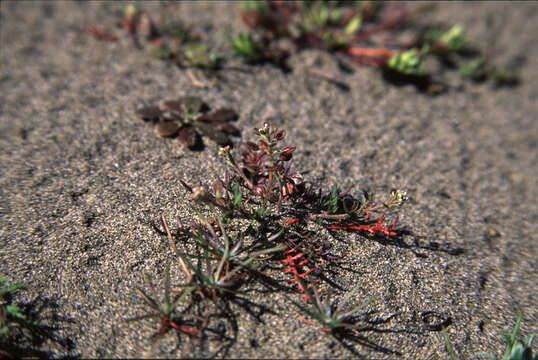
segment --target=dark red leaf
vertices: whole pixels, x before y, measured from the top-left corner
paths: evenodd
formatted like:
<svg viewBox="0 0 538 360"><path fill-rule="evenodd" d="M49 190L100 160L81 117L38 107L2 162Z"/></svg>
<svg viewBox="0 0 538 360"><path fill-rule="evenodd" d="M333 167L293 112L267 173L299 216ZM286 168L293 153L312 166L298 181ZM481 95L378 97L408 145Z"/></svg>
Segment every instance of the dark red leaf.
<svg viewBox="0 0 538 360"><path fill-rule="evenodd" d="M232 124L228 123L226 123L217 126L217 129L229 135L236 136L240 136L241 134L239 129Z"/></svg>
<svg viewBox="0 0 538 360"><path fill-rule="evenodd" d="M183 145L190 148L197 146L197 145L200 141L199 135L191 128L189 127L182 127L179 132L177 140Z"/></svg>
<svg viewBox="0 0 538 360"><path fill-rule="evenodd" d="M180 127L176 122L170 121L164 121L166 122L161 122L156 125L155 129L157 136L162 137L169 137L175 135L179 131Z"/></svg>
<svg viewBox="0 0 538 360"><path fill-rule="evenodd" d="M185 108L181 102L174 100L168 100L163 103L164 108L172 112L177 113L183 113L185 110Z"/></svg>
<svg viewBox="0 0 538 360"><path fill-rule="evenodd" d="M162 112L159 107L155 106L148 106L140 109L136 111L136 115L146 121L154 121L152 122L158 121L161 116L162 116Z"/></svg>
<svg viewBox="0 0 538 360"><path fill-rule="evenodd" d="M256 27L260 22L260 17L261 17L259 12L255 10L244 10L240 11L240 17L244 24L250 28L252 29Z"/></svg>
<svg viewBox="0 0 538 360"><path fill-rule="evenodd" d="M220 108L208 114L207 114L200 118L201 122L202 121L217 123L224 123L237 120L239 116L238 115L234 110L227 108Z"/></svg>

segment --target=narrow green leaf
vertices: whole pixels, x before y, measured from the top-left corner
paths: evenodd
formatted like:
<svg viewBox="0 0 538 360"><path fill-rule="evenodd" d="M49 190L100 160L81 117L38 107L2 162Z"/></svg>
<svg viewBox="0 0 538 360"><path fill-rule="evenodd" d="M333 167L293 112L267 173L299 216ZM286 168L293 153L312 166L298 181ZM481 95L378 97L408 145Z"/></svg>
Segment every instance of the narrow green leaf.
<svg viewBox="0 0 538 360"><path fill-rule="evenodd" d="M138 292L139 292L142 297L142 298L148 305L161 313L164 313L161 308L158 304L157 302L147 295L147 293L142 289L138 287L137 288Z"/></svg>
<svg viewBox="0 0 538 360"><path fill-rule="evenodd" d="M344 296L344 297L338 306L335 312L337 314L339 313L342 308L346 305L353 295L354 296L356 293L361 285L359 282L359 284Z"/></svg>
<svg viewBox="0 0 538 360"><path fill-rule="evenodd" d="M348 35L352 35L356 33L360 28L362 24L362 18L360 14L356 14L352 19L347 25L345 29L345 33Z"/></svg>
<svg viewBox="0 0 538 360"><path fill-rule="evenodd" d="M452 360L459 360L453 348L451 343L447 332L445 327L445 329L442 330L442 333L445 341L445 345L450 356Z"/></svg>
<svg viewBox="0 0 538 360"><path fill-rule="evenodd" d="M234 189L234 197L233 204L234 208L240 209L241 208L242 200L242 194L238 183L236 183Z"/></svg>

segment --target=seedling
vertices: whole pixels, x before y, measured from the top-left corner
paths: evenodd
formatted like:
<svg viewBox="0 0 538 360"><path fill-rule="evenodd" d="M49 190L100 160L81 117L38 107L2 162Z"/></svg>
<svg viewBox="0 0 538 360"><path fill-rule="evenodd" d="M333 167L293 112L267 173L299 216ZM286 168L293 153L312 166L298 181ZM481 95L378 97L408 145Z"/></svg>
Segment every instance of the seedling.
<svg viewBox="0 0 538 360"><path fill-rule="evenodd" d="M232 40L232 46L235 52L236 56L244 59L247 63L254 64L262 62L264 59L262 45L255 41L251 35L240 34Z"/></svg>
<svg viewBox="0 0 538 360"><path fill-rule="evenodd" d="M460 75L464 78L476 81L483 81L491 78L497 86L504 85L513 85L517 83L518 79L514 72L507 68L498 68L488 65L485 58L481 56L479 56L461 64L459 68Z"/></svg>
<svg viewBox="0 0 538 360"><path fill-rule="evenodd" d="M220 145L231 145L232 143L230 136L240 136L239 130L230 122L235 120L239 117L234 110L226 108L221 108L211 111L206 103L204 103L199 97L186 96L178 99L165 101L161 107L155 106L147 106L138 110L136 114L145 121L152 122L155 126L156 134L160 137L175 137L182 145L191 149L197 149L203 146L201 139L202 135L208 137L216 142Z"/></svg>
<svg viewBox="0 0 538 360"><path fill-rule="evenodd" d="M422 65L422 61L424 57L428 52L429 47L426 46L420 51L414 48L404 52L394 55L389 59L387 64L388 68L397 72L407 75L419 76L423 76L427 74L426 69Z"/></svg>
<svg viewBox="0 0 538 360"><path fill-rule="evenodd" d="M6 277L0 277L0 336L8 336L14 327L18 327L29 330L33 335L42 331L45 326L38 321L30 319L27 315L26 316L18 306L11 304L11 297L17 292L27 290L28 286L24 284L16 282L12 282Z"/></svg>
<svg viewBox="0 0 538 360"><path fill-rule="evenodd" d="M339 301L329 303L328 299L323 300L318 291L314 286L310 287L307 284L300 276L298 280L302 287L308 295L311 304L310 308L298 303L294 304L306 315L320 324L324 332L335 332L341 330L349 330L357 332L362 328L356 325L358 313L375 300L376 296L371 298L365 302L346 311L344 309L360 288L360 284L356 286L353 290L349 292Z"/></svg>
<svg viewBox="0 0 538 360"><path fill-rule="evenodd" d="M170 286L170 270L168 266L165 271L164 298L164 303L162 306L144 290L141 288L136 288L143 300L152 310L152 312L144 315L128 319L128 321L136 321L148 318L155 318L159 319L160 325L158 332L154 335L163 336L172 328L189 335L195 335L199 333L204 322L196 321L195 324L199 328L193 327L192 321L186 321L177 310L178 306L189 296L193 289L192 287L183 287L179 293L172 298ZM151 279L146 279L152 288Z"/></svg>
<svg viewBox="0 0 538 360"><path fill-rule="evenodd" d="M520 312L514 328L511 333L503 333L507 346L503 355L502 358L498 358L497 356L482 352L477 353L473 356L476 358L484 358L492 360L496 360L500 359L505 360L538 360L538 354L533 354L532 344L534 339L534 335L527 338L525 342L517 338L522 319L523 319L523 312ZM447 350L452 360L459 360L459 358L456 354L450 342L446 329L443 329L443 337L444 337Z"/></svg>

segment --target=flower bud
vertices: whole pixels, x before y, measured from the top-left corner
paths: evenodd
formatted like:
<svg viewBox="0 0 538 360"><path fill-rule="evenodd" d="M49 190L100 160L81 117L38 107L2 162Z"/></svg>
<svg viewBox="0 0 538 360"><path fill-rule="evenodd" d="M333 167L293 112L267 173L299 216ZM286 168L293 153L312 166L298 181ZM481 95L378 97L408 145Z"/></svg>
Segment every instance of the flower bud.
<svg viewBox="0 0 538 360"><path fill-rule="evenodd" d="M195 200L206 195L206 190L204 186L198 186L194 188L193 187L193 192L192 199Z"/></svg>
<svg viewBox="0 0 538 360"><path fill-rule="evenodd" d="M391 192L389 201L390 207L394 207L403 205L408 199L408 197L406 191L400 190L396 190Z"/></svg>
<svg viewBox="0 0 538 360"><path fill-rule="evenodd" d="M290 154L294 152L296 148L297 147L291 146L287 146L289 147L286 147L281 150L281 154Z"/></svg>
<svg viewBox="0 0 538 360"><path fill-rule="evenodd" d="M280 151L280 160L284 161L288 161L291 160L294 150L295 152L296 147L295 147L290 146L286 147Z"/></svg>
<svg viewBox="0 0 538 360"><path fill-rule="evenodd" d="M218 201L223 195L223 186L221 181L217 180L214 184L214 187L215 197Z"/></svg>
<svg viewBox="0 0 538 360"><path fill-rule="evenodd" d="M277 131L275 135L275 140L279 141L283 139L284 139L284 138L286 134L284 130L279 130L281 131Z"/></svg>

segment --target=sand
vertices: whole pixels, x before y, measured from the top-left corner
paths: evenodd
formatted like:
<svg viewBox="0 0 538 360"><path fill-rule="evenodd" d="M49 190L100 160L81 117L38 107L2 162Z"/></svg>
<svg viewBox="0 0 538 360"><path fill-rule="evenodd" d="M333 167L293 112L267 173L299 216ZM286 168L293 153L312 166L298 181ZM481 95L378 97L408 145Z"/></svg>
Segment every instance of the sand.
<svg viewBox="0 0 538 360"><path fill-rule="evenodd" d="M480 350L500 354L503 340L499 332L513 327L520 310L526 312L521 331L525 335L538 332L537 224L538 56L538 5L534 3L477 2L465 3L438 3L431 20L463 24L472 38L482 49L493 44L495 59L500 65L517 57L526 59L520 67L521 85L509 88L463 82L455 75L446 75L451 87L447 93L432 98L410 85L398 87L387 83L376 69L361 66L350 74L339 67L335 56L314 49L291 56L289 74L269 65L250 67L232 61L244 71L224 70L217 84L204 90L195 86L183 70L147 55L127 41L100 42L87 35L86 25L113 23L122 4L103 2L3 2L0 16L0 274L28 284L31 290L16 297L17 302L34 304L44 322L55 326L54 338L36 344L16 343L22 348L33 349L36 357L166 357L297 358L355 357L369 359L448 359L441 333L426 327L421 317L431 311L452 321L447 331L456 351L465 358ZM243 140L252 139L252 129L268 121L288 130L287 144L297 146L294 165L308 179L331 188L334 184L355 194L365 188L382 196L392 188L406 189L411 199L400 215L400 224L423 237L405 236L401 242L380 241L349 233L333 240L335 251L345 255L343 268L335 268L326 276L346 290L362 281L358 299L379 296L369 308L368 320L379 322L344 344L302 321L281 293L263 294L256 285L249 295L259 316L250 315L242 306L231 304L232 317L215 319L213 327L224 329L227 339L201 342L172 332L153 343L149 338L158 328L156 321L125 322L146 310L134 288L144 285L143 274L148 274L159 286L170 263L174 282L180 269L164 238L152 226L161 214L188 219L193 215L191 202L179 179L210 185L225 168L214 142L207 141L203 152L188 151L172 140L157 139L150 126L135 118L135 107L187 94L200 96L212 105L236 108ZM231 51L220 29L229 25L233 34L243 29L236 15L238 3L214 2L174 3L171 11L224 51ZM349 84L349 92L308 73L312 66L339 75ZM158 2L142 4L151 13L158 17Z"/></svg>

